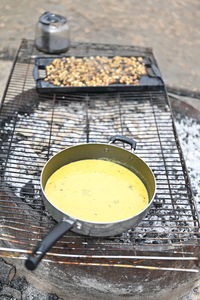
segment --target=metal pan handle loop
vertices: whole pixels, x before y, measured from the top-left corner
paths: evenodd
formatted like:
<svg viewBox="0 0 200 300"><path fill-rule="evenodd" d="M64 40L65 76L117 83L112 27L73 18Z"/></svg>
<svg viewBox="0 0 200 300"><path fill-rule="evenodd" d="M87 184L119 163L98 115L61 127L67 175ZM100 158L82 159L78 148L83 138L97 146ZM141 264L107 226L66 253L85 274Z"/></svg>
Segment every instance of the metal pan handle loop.
<svg viewBox="0 0 200 300"><path fill-rule="evenodd" d="M111 137L109 143L109 144L113 144L117 141L121 141L122 142L130 145L131 146L131 150L136 150L136 146L137 142L135 140L122 135L115 135Z"/></svg>

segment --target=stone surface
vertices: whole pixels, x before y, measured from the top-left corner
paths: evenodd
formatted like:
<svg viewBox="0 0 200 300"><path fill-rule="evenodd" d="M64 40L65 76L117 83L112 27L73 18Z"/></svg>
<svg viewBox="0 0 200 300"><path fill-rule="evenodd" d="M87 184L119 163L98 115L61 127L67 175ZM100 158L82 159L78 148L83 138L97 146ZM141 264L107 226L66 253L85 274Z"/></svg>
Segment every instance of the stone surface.
<svg viewBox="0 0 200 300"><path fill-rule="evenodd" d="M0 260L0 282L4 284L6 284L10 282L10 280L12 280L15 274L15 267L9 264L5 263L5 261L1 259Z"/></svg>
<svg viewBox="0 0 200 300"><path fill-rule="evenodd" d="M31 286L28 286L26 290L22 293L22 300L39 300L37 299L44 300L48 300L48 295L46 293L39 290Z"/></svg>
<svg viewBox="0 0 200 300"><path fill-rule="evenodd" d="M0 300L8 299L15 300L21 300L21 292L17 290L5 285L0 293Z"/></svg>
<svg viewBox="0 0 200 300"><path fill-rule="evenodd" d="M178 299L179 300L199 300L200 298L200 284L197 284L192 290L191 292L190 292L186 295Z"/></svg>
<svg viewBox="0 0 200 300"><path fill-rule="evenodd" d="M1 258L0 261L0 300L63 300L54 293L52 293L44 292L27 282L26 278L24 276L20 276L16 272L15 267Z"/></svg>
<svg viewBox="0 0 200 300"><path fill-rule="evenodd" d="M24 291L27 287L28 286L28 282L27 282L25 277L23 275L22 277L16 276L10 283L10 285L11 287L20 291Z"/></svg>
<svg viewBox="0 0 200 300"><path fill-rule="evenodd" d="M49 294L47 295L48 299L46 300L59 300L58 296L55 294Z"/></svg>
<svg viewBox="0 0 200 300"><path fill-rule="evenodd" d="M196 110L198 115L195 116L200 119L200 99L194 98L193 97L179 96L172 93L168 93L169 96L172 100L173 98L173 103L177 102L180 106L181 104L184 105L185 103L192 107L188 107L188 111L191 110L192 110L192 114L193 113L195 109ZM192 109L193 107L193 111Z"/></svg>

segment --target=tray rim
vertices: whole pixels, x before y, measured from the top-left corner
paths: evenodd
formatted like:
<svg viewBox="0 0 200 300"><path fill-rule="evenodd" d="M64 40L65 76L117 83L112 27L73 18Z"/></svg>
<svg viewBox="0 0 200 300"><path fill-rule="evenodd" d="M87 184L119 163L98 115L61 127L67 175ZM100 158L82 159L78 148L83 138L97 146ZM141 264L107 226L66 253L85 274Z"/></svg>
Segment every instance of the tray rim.
<svg viewBox="0 0 200 300"><path fill-rule="evenodd" d="M37 92L42 93L50 94L51 93L67 93L102 92L109 92L136 91L153 89L154 90L163 87L164 85L161 74L159 69L152 60L151 57L142 55L94 55L72 55L77 58L90 57L117 57L115 56L124 57L143 57L146 68L151 70L155 74L142 75L139 81L138 85L113 84L108 86L84 86L80 87L72 86L64 86L66 87L55 86L52 84L44 81L44 77L39 77L39 70L45 70L45 68L49 63L55 59L59 58L60 59L65 58L73 56L71 55L67 55L63 56L55 55L57 56L38 56L35 58L35 62L33 70L33 76L36 82L36 88ZM150 80L151 79L155 79L156 83L151 83L141 84L140 81L143 77L143 80L145 77ZM43 86L43 83L48 84L48 86Z"/></svg>

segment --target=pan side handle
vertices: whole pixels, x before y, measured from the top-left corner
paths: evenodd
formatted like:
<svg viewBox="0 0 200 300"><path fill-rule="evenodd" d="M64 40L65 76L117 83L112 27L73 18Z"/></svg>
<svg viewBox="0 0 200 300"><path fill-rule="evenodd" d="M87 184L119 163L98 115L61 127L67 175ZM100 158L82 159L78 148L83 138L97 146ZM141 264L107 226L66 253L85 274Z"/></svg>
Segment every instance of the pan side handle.
<svg viewBox="0 0 200 300"><path fill-rule="evenodd" d="M109 142L110 144L114 143L113 144L117 141L121 141L121 142L129 144L131 147L131 149L135 150L136 148L136 146L137 142L135 140L122 135L115 135L111 137Z"/></svg>
<svg viewBox="0 0 200 300"><path fill-rule="evenodd" d="M36 247L33 251L31 255L30 254L25 262L25 265L27 269L32 271L32 270L36 269L37 266L43 257L47 252L65 233L66 232L73 226L76 220L66 219L68 220L63 220L56 225L44 238Z"/></svg>

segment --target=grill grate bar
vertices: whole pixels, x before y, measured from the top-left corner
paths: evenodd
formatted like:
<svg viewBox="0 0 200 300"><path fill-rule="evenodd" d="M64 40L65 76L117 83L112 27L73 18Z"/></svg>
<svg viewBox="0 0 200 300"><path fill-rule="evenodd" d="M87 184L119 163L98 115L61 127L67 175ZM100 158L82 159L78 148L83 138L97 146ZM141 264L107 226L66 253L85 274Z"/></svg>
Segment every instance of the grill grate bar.
<svg viewBox="0 0 200 300"><path fill-rule="evenodd" d="M118 237L112 237L105 239L78 236L72 233L67 233L56 245L52 250L53 258L49 255L50 260L58 261L59 255L66 257L68 250L78 258L78 254L91 253L95 255L107 253L117 256L120 264L119 255L131 250L134 254L139 249L145 251L173 251L177 247L182 256L186 256L188 252L183 250L186 246L199 244L199 221L195 205L192 196L180 147L177 138L165 90L126 92L122 93L47 95L38 95L35 89L35 83L32 77L32 69L34 65L34 58L37 53L32 44L26 41L22 43L4 97L0 115L1 133L1 153L2 171L0 199L0 240L17 245L19 251L30 251L36 242L40 241L50 228L54 226L54 222L44 209L40 193L40 173L43 166L49 157L64 148L79 143L91 142L100 143L107 143L111 135L122 134L137 140L136 154L145 160L154 171L158 187L154 204L146 217L136 228L132 229ZM79 51L84 53L84 43ZM59 263L69 263L65 260ZM88 47L88 56L91 53ZM78 51L75 47L73 51Z"/></svg>

